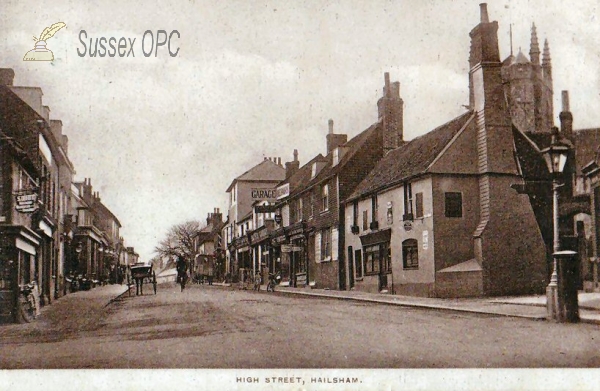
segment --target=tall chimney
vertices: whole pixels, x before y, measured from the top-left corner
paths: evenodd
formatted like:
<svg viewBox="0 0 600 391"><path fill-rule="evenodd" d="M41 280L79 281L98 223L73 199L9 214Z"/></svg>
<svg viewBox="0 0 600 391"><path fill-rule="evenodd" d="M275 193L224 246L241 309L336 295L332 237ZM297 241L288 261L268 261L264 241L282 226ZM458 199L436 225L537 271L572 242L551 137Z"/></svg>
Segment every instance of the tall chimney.
<svg viewBox="0 0 600 391"><path fill-rule="evenodd" d="M285 165L286 172L285 177L286 179L293 175L293 174L299 170L300 164L298 158L298 153L297 149L294 149L294 154L293 152L294 160L291 162L286 162Z"/></svg>
<svg viewBox="0 0 600 391"><path fill-rule="evenodd" d="M567 90L562 91L562 109L559 115L559 117L561 124L561 132L562 136L567 138L572 141L573 135L573 117L570 111L569 95Z"/></svg>
<svg viewBox="0 0 600 391"><path fill-rule="evenodd" d="M0 85L11 86L13 85L15 73L13 69L9 68L0 68Z"/></svg>
<svg viewBox="0 0 600 391"><path fill-rule="evenodd" d="M346 143L347 141L347 134L335 134L333 131L333 120L329 119L328 123L329 127L329 131L326 137L327 147L327 154L329 154L336 148Z"/></svg>
<svg viewBox="0 0 600 391"><path fill-rule="evenodd" d="M383 96L377 101L379 118L383 127L383 144L384 154L398 147L403 141L403 101L400 96L400 83L396 81L390 84L389 72L384 72L384 81Z"/></svg>

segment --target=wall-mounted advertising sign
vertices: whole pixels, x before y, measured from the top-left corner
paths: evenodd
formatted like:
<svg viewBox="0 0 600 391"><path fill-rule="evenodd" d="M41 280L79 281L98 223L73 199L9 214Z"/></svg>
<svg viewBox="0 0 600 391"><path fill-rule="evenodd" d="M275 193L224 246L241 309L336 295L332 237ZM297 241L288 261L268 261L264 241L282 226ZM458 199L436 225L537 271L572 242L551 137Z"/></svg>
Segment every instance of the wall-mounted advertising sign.
<svg viewBox="0 0 600 391"><path fill-rule="evenodd" d="M35 212L38 208L38 193L23 193L15 195L16 201L15 208L18 212L25 213L30 213Z"/></svg>
<svg viewBox="0 0 600 391"><path fill-rule="evenodd" d="M254 199L275 199L276 191L275 189L252 189L251 192L251 198Z"/></svg>
<svg viewBox="0 0 600 391"><path fill-rule="evenodd" d="M280 199L285 197L289 195L290 192L289 183L287 183L283 185L278 187L276 190L276 199Z"/></svg>

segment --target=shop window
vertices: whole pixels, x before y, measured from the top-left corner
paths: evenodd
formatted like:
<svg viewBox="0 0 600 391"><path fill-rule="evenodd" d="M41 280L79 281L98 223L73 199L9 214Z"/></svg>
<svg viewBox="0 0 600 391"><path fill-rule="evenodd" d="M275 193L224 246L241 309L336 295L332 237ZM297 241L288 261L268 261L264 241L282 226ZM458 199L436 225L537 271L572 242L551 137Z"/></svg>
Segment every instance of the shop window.
<svg viewBox="0 0 600 391"><path fill-rule="evenodd" d="M379 245L374 245L372 246L368 246L364 248L364 252L365 260L364 258L365 274L367 275L374 274L378 274L380 269L379 266L380 260L380 256Z"/></svg>
<svg viewBox="0 0 600 391"><path fill-rule="evenodd" d="M381 272L387 272L391 271L391 256L389 243L381 243L364 247L364 274L367 275L377 274Z"/></svg>
<svg viewBox="0 0 600 391"><path fill-rule="evenodd" d="M403 260L403 269L418 269L419 264L418 263L418 244L416 239L408 239L402 242Z"/></svg>
<svg viewBox="0 0 600 391"><path fill-rule="evenodd" d="M420 192L415 194L415 217L418 218L422 218L424 215L423 198L423 194L424 193Z"/></svg>
<svg viewBox="0 0 600 391"><path fill-rule="evenodd" d="M452 218L462 218L462 193L458 192L445 192L445 216Z"/></svg>
<svg viewBox="0 0 600 391"><path fill-rule="evenodd" d="M359 248L358 250L355 250L354 263L355 261L355 274L356 278L362 278L363 276L363 269L364 271L362 257L362 252Z"/></svg>

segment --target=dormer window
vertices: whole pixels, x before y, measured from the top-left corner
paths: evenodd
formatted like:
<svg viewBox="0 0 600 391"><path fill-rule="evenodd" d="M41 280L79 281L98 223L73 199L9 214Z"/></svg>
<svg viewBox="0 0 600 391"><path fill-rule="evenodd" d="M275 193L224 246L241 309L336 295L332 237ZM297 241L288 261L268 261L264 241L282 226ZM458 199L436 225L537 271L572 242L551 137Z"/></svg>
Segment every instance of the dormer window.
<svg viewBox="0 0 600 391"><path fill-rule="evenodd" d="M311 179L315 177L317 173L317 166L316 162L313 162L311 169Z"/></svg>
<svg viewBox="0 0 600 391"><path fill-rule="evenodd" d="M339 162L340 156L340 151L339 147L333 150L333 153L332 158L333 156L332 166L336 166Z"/></svg>

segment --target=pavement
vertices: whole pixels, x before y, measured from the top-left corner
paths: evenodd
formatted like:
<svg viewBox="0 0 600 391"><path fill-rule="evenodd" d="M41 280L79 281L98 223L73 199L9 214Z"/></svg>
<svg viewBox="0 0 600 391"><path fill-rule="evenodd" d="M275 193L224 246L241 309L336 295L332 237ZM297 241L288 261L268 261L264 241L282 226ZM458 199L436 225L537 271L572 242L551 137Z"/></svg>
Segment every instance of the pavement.
<svg viewBox="0 0 600 391"><path fill-rule="evenodd" d="M277 286L275 291L288 294L344 300L349 300L407 307L462 312L523 318L535 320L547 320L546 299L545 295L476 298L447 299L392 295L388 293L371 293L356 291L342 291L322 289L304 288L296 288L284 286ZM600 324L600 292L586 292L580 291L578 295L580 321L584 323ZM214 286L238 286L235 284L213 283ZM266 284L260 288L266 292Z"/></svg>

